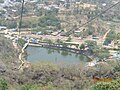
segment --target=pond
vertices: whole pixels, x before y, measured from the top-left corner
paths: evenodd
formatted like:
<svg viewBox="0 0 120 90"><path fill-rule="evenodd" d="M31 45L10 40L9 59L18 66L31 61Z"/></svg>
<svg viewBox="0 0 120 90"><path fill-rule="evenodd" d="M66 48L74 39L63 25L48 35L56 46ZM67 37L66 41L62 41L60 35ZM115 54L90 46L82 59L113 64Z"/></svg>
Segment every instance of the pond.
<svg viewBox="0 0 120 90"><path fill-rule="evenodd" d="M89 59L85 56L83 55L70 52L61 50L57 50L53 49L40 47L28 46L27 48L27 52L28 56L27 57L27 61L34 63L35 62L48 62L52 63L67 64L86 64L84 63L89 62Z"/></svg>

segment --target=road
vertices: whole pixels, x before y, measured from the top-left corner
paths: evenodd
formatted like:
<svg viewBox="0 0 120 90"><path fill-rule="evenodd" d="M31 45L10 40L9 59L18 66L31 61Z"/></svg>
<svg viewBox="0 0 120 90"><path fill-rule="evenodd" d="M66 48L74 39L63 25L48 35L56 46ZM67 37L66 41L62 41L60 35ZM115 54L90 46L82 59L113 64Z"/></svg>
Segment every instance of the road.
<svg viewBox="0 0 120 90"><path fill-rule="evenodd" d="M26 37L35 38L41 39L42 37L42 40L48 40L46 39L50 40L49 39L53 41L54 42L55 42L59 39L64 42L70 37L62 36L59 34L57 36L51 35L41 35L31 34L31 33L26 31L22 31L21 34L22 37ZM98 42L97 43L97 45L103 45L104 42L108 33L111 31L109 29L102 38L101 36L99 39L93 39L92 36L87 36L86 38L82 39L81 39L78 37L70 36L71 38L71 43L76 44L82 45L80 44L84 43L85 43L85 41L89 40ZM12 35L12 34L16 36L18 35L18 32L11 32L8 34ZM0 34L4 34L6 32L4 31L0 31Z"/></svg>

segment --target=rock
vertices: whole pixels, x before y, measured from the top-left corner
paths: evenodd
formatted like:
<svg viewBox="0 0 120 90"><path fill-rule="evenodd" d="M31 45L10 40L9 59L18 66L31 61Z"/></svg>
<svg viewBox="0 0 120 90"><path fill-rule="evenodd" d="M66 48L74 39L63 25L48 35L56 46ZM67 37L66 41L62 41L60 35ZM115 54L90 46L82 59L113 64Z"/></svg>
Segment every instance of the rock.
<svg viewBox="0 0 120 90"><path fill-rule="evenodd" d="M0 60L0 74L1 74L5 73L7 68L6 69L6 65Z"/></svg>

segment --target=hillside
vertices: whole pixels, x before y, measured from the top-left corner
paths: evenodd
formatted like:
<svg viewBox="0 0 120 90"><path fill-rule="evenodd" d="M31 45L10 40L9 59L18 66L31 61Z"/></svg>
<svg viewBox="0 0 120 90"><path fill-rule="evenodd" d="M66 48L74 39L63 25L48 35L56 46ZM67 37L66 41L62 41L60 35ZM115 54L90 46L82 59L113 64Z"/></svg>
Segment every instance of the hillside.
<svg viewBox="0 0 120 90"><path fill-rule="evenodd" d="M3 78L1 79L0 80L0 88L3 88L0 90L8 90L6 89L2 89L6 87L7 88L10 90L70 90L70 89L74 90L78 90L89 89L91 85L94 85L93 81L94 79L92 78L94 74L97 77L105 78L108 77L113 79L120 78L120 73L119 66L120 68L119 60L114 60L116 61L111 60L106 62L100 62L94 67L85 67L81 65L72 66L68 66L60 67L56 65L48 63L43 63L29 64L29 67L23 67L23 71L22 72L15 68L18 67L20 65L19 61L17 58L17 52L12 45L11 41L6 39L1 36L0 37L0 59L0 78ZM118 84L119 86L119 83Z"/></svg>
<svg viewBox="0 0 120 90"><path fill-rule="evenodd" d="M1 64L0 62L1 65L0 65L2 68L2 65L8 69L9 67L9 69L13 69L17 66L18 62L18 58L16 57L18 57L18 53L17 50L15 50L11 42L13 41L9 40L8 40L4 38L1 36L0 37L0 60Z"/></svg>
<svg viewBox="0 0 120 90"><path fill-rule="evenodd" d="M0 90L120 90L120 4L119 0L0 0ZM60 62L65 61L70 62L70 65L66 64L62 65L58 62L59 64L51 62L51 63L41 56L47 57L49 60L57 62L57 58L60 58ZM39 56L38 58L33 59L33 61L37 60L41 61L31 62L27 59L30 54L33 58ZM83 55L85 55L91 59L91 61L86 61L84 65L80 61L85 61ZM29 48L24 46L33 46L37 49L30 49L31 54L26 50ZM77 60L75 59L79 57L77 64L72 63ZM55 53L56 52L64 56L63 58ZM53 47L57 50L48 50ZM43 48L47 51L44 54L44 50L38 48ZM67 56L71 56L75 57L75 58L70 57L66 60ZM53 56L48 56L51 54ZM35 56L31 55L35 54ZM39 54L37 53L42 52ZM39 52L33 52L38 51Z"/></svg>

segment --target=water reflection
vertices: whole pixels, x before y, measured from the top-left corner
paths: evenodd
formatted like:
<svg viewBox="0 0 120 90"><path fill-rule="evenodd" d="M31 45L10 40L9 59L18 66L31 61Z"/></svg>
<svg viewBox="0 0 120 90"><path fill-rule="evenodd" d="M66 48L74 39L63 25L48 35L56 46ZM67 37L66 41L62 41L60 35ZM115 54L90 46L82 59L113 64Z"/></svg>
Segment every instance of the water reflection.
<svg viewBox="0 0 120 90"><path fill-rule="evenodd" d="M60 63L66 63L70 64L77 63L84 63L85 64L88 60L88 58L86 56L78 54L65 51L61 50L49 49L50 48L36 47L29 46L27 49L28 57L27 55L27 60L30 62L36 62L40 61L44 62L45 60L45 62Z"/></svg>
<svg viewBox="0 0 120 90"><path fill-rule="evenodd" d="M68 56L68 52L66 51L61 51L61 55L64 56Z"/></svg>

